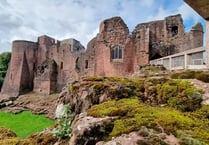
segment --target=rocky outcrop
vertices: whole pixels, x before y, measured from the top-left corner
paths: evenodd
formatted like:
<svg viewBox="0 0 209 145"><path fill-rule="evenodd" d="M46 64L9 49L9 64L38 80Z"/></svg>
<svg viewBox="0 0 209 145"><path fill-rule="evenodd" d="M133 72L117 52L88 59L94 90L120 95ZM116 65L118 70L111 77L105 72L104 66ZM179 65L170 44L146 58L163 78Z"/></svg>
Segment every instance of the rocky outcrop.
<svg viewBox="0 0 209 145"><path fill-rule="evenodd" d="M150 129L145 128L147 127L142 127L139 131L128 133L130 134L124 134L118 137L114 138L110 141L105 142L103 141L108 135L113 128L113 124L114 120L118 119L118 117L112 117L96 118L89 116L88 117L86 113L81 113L75 118L72 131L71 136L69 143L69 145L94 145L92 144L101 145L134 145L138 144L139 145L150 144L155 145L159 144L166 145L166 144L173 145L179 145L178 140L175 136L166 134L161 127L163 133L156 133L154 130Z"/></svg>
<svg viewBox="0 0 209 145"><path fill-rule="evenodd" d="M202 104L209 105L209 83L205 83L199 80L195 79L190 79L189 81L197 88L203 90L204 92L203 96L203 100Z"/></svg>
<svg viewBox="0 0 209 145"><path fill-rule="evenodd" d="M62 92L60 94L58 100L58 104L65 103L63 104L70 103L72 110L75 114L79 114L86 111L88 109L93 105L102 103L108 100L109 99L115 99L126 98L133 95L140 95L140 92L134 91L132 89L137 87L131 83L133 83L138 80L137 84L139 88L136 90L140 91L140 89L144 89L140 85L143 85L143 81L142 84L141 84L140 79L135 79L137 80L132 79L113 77L85 77L80 80L81 81L76 81L73 83L64 87Z"/></svg>
<svg viewBox="0 0 209 145"><path fill-rule="evenodd" d="M49 95L45 95L33 93L27 93L29 94L21 95L19 97L15 99L17 100L12 100L2 101L2 104L4 104L3 108L0 109L2 111L10 112L15 113L21 112L27 110L31 111L34 114L44 114L49 118L53 119L54 118L54 114L56 107L57 96L58 94Z"/></svg>
<svg viewBox="0 0 209 145"><path fill-rule="evenodd" d="M171 135L167 135L166 133L155 134L153 131L149 132L147 128L144 128L137 132L132 132L128 134L124 134L110 141L106 142L102 141L95 144L98 145L160 145L168 145L166 144L173 145L179 145L179 141L178 140L175 136Z"/></svg>
<svg viewBox="0 0 209 145"><path fill-rule="evenodd" d="M96 144L96 142L103 140L109 134L112 129L113 125L109 125L118 117L108 117L108 116L104 118L96 118L89 116L88 117L86 113L80 113L75 119L73 123L73 127L70 140L69 143L71 145L79 145Z"/></svg>

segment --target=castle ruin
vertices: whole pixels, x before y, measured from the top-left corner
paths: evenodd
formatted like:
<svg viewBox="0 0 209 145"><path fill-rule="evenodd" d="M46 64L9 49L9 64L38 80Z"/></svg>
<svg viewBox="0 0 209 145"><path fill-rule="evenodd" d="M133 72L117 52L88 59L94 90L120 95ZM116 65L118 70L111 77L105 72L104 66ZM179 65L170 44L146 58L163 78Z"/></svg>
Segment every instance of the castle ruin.
<svg viewBox="0 0 209 145"><path fill-rule="evenodd" d="M114 17L101 22L99 32L96 37L89 42L86 49L76 39L68 39L61 41L59 41L47 36L39 36L37 42L24 41L20 40L13 42L11 60L1 92L10 96L17 96L27 91L32 91L40 93L49 94L60 90L66 83L74 81L83 76L128 76L136 72L139 65L149 64L149 61L155 59L169 55L198 47L203 46L203 29L201 24L199 23L192 27L191 32L185 32L183 22L181 15L168 16L163 20L155 21L146 23L138 24L130 34L128 27L120 17Z"/></svg>

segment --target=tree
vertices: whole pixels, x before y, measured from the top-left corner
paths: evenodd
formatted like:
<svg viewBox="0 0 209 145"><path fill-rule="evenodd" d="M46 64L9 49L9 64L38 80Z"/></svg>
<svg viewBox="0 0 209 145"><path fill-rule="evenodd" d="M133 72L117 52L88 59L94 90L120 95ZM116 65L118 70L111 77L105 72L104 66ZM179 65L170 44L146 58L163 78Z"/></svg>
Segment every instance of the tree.
<svg viewBox="0 0 209 145"><path fill-rule="evenodd" d="M2 87L4 79L6 75L6 74L9 64L11 57L11 52L3 52L5 53L1 53L0 56L0 89Z"/></svg>

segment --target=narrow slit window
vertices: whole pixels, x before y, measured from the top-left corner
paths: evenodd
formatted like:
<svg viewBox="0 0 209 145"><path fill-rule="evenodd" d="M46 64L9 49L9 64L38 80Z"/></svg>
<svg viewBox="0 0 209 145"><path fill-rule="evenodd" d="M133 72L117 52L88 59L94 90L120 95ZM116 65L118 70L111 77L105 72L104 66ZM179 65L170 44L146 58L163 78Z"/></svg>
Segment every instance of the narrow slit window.
<svg viewBox="0 0 209 145"><path fill-rule="evenodd" d="M88 69L88 60L85 60L85 69Z"/></svg>
<svg viewBox="0 0 209 145"><path fill-rule="evenodd" d="M113 48L111 51L111 58L114 59L115 57L114 56L114 52L115 52Z"/></svg>
<svg viewBox="0 0 209 145"><path fill-rule="evenodd" d="M122 48L119 48L119 59L122 59Z"/></svg>
<svg viewBox="0 0 209 145"><path fill-rule="evenodd" d="M116 47L115 52L115 57L116 59L119 58L118 49L119 51L118 47Z"/></svg>
<svg viewBox="0 0 209 145"><path fill-rule="evenodd" d="M60 67L61 71L63 68L63 62L61 62Z"/></svg>

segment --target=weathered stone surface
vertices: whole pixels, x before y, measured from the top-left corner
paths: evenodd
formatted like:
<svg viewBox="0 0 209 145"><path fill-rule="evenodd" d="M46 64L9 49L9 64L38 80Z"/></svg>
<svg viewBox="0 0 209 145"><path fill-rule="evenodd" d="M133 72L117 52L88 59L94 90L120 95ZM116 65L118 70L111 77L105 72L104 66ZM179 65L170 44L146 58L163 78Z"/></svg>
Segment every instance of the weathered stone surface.
<svg viewBox="0 0 209 145"><path fill-rule="evenodd" d="M107 122L111 122L115 120L118 117L114 117L96 118L88 116L87 115L86 113L82 113L74 119L73 127L70 140L69 143L69 145L74 145L89 144L94 144L102 139L105 135L105 133L108 134L108 132L102 132L102 129L105 129L105 126L104 121L107 125Z"/></svg>
<svg viewBox="0 0 209 145"><path fill-rule="evenodd" d="M58 94L48 95L38 94L32 93L28 93L30 94L20 95L16 100L12 101L12 105L11 102L11 101L4 102L8 104L8 106L7 107L5 103L5 105L2 109L1 107L1 111L11 112L13 113L17 113L26 110L30 110L32 113L37 114L46 114L47 117L53 119L54 119L55 115L56 103L58 96Z"/></svg>
<svg viewBox="0 0 209 145"><path fill-rule="evenodd" d="M110 123L114 121L117 117L94 118L94 117L89 116L88 117L86 113L81 113L74 119L73 128L70 140L69 141L69 145L91 144L102 145L133 145L140 144L138 145L151 144L164 144L175 145L179 145L179 141L175 136L171 134L169 135L165 133L161 127L162 131L163 132L159 133L155 132L154 130L145 128L145 127L138 131L129 133L130 134L124 134L118 137L114 138L110 141L106 142L103 141L104 136L109 134L107 130L104 132L106 126L104 125L110 125Z"/></svg>
<svg viewBox="0 0 209 145"><path fill-rule="evenodd" d="M102 141L95 144L98 145L146 145L153 145L164 144L175 145L179 145L178 139L176 137L172 135L168 135L165 133L155 134L153 133L151 138L149 138L149 133L144 136L141 135L139 130L139 132L132 132L128 134L124 134L110 141L106 142ZM152 139L155 138L156 138L156 140Z"/></svg>
<svg viewBox="0 0 209 145"><path fill-rule="evenodd" d="M202 104L209 105L209 83L205 83L199 80L193 79L188 80L197 88L204 91L203 97L203 101Z"/></svg>

